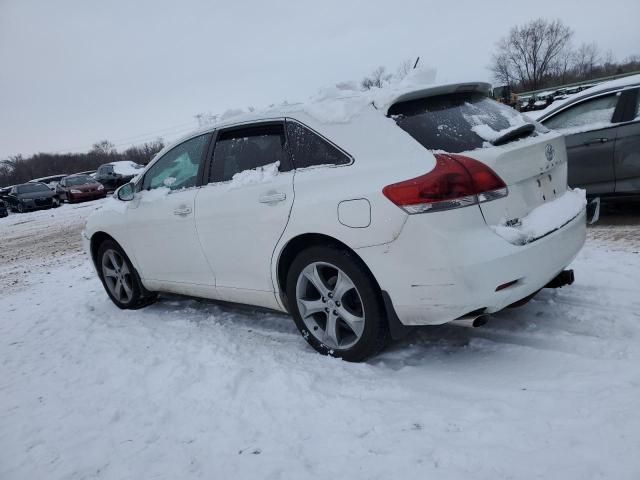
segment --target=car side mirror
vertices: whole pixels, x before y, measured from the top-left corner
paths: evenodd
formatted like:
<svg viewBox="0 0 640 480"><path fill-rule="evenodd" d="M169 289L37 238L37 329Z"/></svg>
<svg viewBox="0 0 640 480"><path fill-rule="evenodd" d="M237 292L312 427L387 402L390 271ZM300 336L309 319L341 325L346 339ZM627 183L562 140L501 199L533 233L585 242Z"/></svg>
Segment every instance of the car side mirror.
<svg viewBox="0 0 640 480"><path fill-rule="evenodd" d="M124 201L130 201L134 199L134 183L127 183L122 186L117 190L116 195L119 200Z"/></svg>

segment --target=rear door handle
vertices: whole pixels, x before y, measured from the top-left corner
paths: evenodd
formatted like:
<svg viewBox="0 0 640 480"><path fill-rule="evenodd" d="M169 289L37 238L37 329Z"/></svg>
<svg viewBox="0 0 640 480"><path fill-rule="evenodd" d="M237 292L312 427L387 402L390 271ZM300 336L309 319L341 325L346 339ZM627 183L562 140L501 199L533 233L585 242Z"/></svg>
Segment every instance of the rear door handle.
<svg viewBox="0 0 640 480"><path fill-rule="evenodd" d="M602 137L604 138L597 138L591 139L585 142L584 145L588 145L600 143L605 143L609 141L609 140L610 139Z"/></svg>
<svg viewBox="0 0 640 480"><path fill-rule="evenodd" d="M262 203L273 203L280 202L286 200L286 194L280 192L278 193L266 194L259 197L259 202Z"/></svg>
<svg viewBox="0 0 640 480"><path fill-rule="evenodd" d="M178 207L178 208L174 210L174 215L182 216L186 216L192 213L192 209L190 207L186 206L181 206L183 207Z"/></svg>

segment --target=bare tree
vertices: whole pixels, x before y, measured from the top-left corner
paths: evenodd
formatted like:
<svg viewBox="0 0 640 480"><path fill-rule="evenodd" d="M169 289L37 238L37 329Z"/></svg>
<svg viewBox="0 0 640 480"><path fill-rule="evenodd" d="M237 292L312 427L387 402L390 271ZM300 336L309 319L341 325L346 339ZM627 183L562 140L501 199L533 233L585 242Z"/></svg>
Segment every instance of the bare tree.
<svg viewBox="0 0 640 480"><path fill-rule="evenodd" d="M578 74L584 76L589 76L593 74L594 68L601 62L601 55L598 46L594 43L582 43L575 52L575 69Z"/></svg>
<svg viewBox="0 0 640 480"><path fill-rule="evenodd" d="M95 153L107 156L116 153L116 149L114 144L107 140L102 140L102 141L95 143L90 151Z"/></svg>
<svg viewBox="0 0 640 480"><path fill-rule="evenodd" d="M541 18L520 26L513 27L508 36L501 39L498 44L498 51L494 54L490 68L498 81L510 84L514 81L528 88L537 89L542 85L545 78L550 74L558 71L561 63L564 63L565 56L569 54L569 46L573 33L571 29L559 20L549 21Z"/></svg>
<svg viewBox="0 0 640 480"><path fill-rule="evenodd" d="M382 88L392 77L392 75L387 73L385 66L380 66L373 71L370 75L364 78L361 82L361 87L365 90L369 90L373 88Z"/></svg>

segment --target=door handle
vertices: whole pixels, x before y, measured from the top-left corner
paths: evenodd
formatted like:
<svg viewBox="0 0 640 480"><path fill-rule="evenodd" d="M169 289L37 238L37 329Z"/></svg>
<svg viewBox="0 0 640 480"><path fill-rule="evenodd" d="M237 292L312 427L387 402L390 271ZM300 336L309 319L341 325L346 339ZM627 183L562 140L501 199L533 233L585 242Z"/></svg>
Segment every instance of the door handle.
<svg viewBox="0 0 640 480"><path fill-rule="evenodd" d="M174 215L182 216L186 216L192 213L192 209L190 207L186 206L181 206L174 210Z"/></svg>
<svg viewBox="0 0 640 480"><path fill-rule="evenodd" d="M604 137L602 138L597 138L591 139L585 142L584 145L588 145L600 143L605 143L609 141L609 139Z"/></svg>
<svg viewBox="0 0 640 480"><path fill-rule="evenodd" d="M278 193L266 194L259 197L259 202L262 203L274 203L284 201L286 198L286 194L280 192Z"/></svg>

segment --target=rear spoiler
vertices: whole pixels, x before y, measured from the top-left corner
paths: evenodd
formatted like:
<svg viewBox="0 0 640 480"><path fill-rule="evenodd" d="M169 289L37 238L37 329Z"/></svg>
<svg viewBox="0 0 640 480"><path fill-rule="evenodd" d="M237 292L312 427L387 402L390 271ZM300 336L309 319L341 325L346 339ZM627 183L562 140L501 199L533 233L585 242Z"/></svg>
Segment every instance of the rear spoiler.
<svg viewBox="0 0 640 480"><path fill-rule="evenodd" d="M461 83L442 85L429 87L407 91L392 97L386 100L383 105L376 105L376 108L384 110L386 114L392 106L398 103L447 94L466 92L476 92L489 96L491 91L491 84L484 82L472 82L470 83Z"/></svg>

